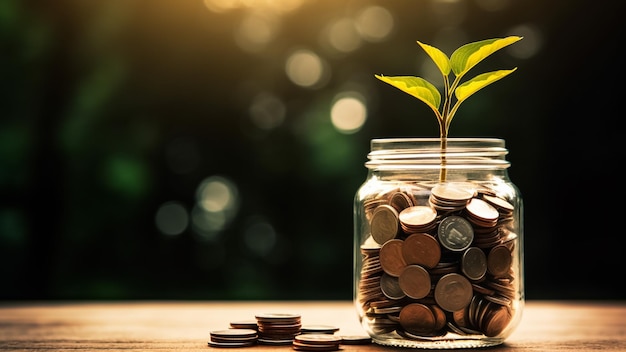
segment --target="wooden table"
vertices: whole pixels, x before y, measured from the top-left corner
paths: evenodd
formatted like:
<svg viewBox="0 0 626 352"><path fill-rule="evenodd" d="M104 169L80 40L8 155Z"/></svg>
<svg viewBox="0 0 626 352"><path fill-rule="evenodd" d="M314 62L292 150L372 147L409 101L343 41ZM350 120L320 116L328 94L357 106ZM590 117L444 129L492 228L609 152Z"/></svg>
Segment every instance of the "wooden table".
<svg viewBox="0 0 626 352"><path fill-rule="evenodd" d="M173 351L178 350L208 352L222 350L207 346L210 331L228 328L231 321L253 320L256 313L296 313L301 315L303 324L315 324L334 325L340 328L338 334L348 335L363 334L356 317L356 312L352 303L348 301L282 302L255 302L141 301L132 302L0 302L0 350L35 350L40 351L83 350ZM487 351L588 351L593 350L626 351L626 301L616 302L584 302L528 301L520 325L506 343ZM388 351L410 350L373 345L342 345L341 351ZM245 348L246 351L294 351L290 346L274 346L258 345Z"/></svg>

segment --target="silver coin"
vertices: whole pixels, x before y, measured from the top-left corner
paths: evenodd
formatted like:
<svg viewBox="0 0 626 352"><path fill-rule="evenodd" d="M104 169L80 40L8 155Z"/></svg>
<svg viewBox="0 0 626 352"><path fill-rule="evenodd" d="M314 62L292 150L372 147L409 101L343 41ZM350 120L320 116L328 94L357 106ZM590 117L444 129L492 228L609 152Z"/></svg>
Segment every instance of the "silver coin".
<svg viewBox="0 0 626 352"><path fill-rule="evenodd" d="M482 279L485 275L487 271L487 259L486 255L483 250L477 247L470 247L465 250L462 256L461 261L461 268L463 273L471 280L476 281Z"/></svg>
<svg viewBox="0 0 626 352"><path fill-rule="evenodd" d="M397 300L404 298L405 294L399 285L399 281L397 277L394 277L384 272L380 279L380 288L385 296L390 299Z"/></svg>
<svg viewBox="0 0 626 352"><path fill-rule="evenodd" d="M464 251L470 246L474 238L474 232L471 223L462 217L453 215L454 216L449 216L443 219L439 225L438 230L438 238L441 245L446 248L452 251Z"/></svg>

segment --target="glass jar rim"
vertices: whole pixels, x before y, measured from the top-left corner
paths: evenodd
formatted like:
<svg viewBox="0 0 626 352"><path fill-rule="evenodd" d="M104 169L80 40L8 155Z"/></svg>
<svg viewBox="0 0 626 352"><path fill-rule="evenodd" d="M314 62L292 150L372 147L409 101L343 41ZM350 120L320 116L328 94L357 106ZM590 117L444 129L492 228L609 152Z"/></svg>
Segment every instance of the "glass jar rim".
<svg viewBox="0 0 626 352"><path fill-rule="evenodd" d="M454 137L445 139L445 149L443 149L442 138L430 138L412 137L410 138L377 138L371 140L371 150L368 156L368 160L365 164L368 169L395 169L408 168L429 169L433 168L464 169L506 169L511 165L505 158L508 153L504 139L479 137Z"/></svg>

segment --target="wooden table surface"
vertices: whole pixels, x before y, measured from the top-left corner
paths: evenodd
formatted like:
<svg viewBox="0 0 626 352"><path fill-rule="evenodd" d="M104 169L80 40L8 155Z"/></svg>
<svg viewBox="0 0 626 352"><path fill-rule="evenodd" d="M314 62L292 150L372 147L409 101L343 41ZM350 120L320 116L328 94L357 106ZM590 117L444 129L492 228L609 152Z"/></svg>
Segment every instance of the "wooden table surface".
<svg viewBox="0 0 626 352"><path fill-rule="evenodd" d="M231 321L253 320L256 313L296 313L301 315L303 324L315 324L334 325L341 329L335 334L344 335L364 334L358 322L353 304L348 301L290 301L286 302L264 301L257 302L209 301L135 301L129 302L0 302L0 350L74 351L113 350L142 351L213 351L224 350L207 346L210 331L228 328ZM626 351L626 301L610 302L527 301L521 324L505 343L487 351L588 351L593 350ZM413 350L372 345L341 345L341 351L385 351ZM274 346L258 345L242 349L248 351L294 351L290 346Z"/></svg>

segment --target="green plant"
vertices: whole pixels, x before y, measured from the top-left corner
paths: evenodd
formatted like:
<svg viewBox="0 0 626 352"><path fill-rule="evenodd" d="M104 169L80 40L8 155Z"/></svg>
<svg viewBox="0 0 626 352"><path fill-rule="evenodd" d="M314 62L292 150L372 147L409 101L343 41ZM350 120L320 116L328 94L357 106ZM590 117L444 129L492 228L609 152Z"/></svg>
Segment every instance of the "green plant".
<svg viewBox="0 0 626 352"><path fill-rule="evenodd" d="M445 158L446 142L451 121L455 115L461 103L479 90L493 83L514 72L517 68L506 70L499 70L480 74L462 83L462 78L475 66L484 59L495 52L522 39L518 36L507 36L509 37L489 39L465 44L454 51L450 57L437 48L417 41L421 48L428 54L439 70L443 77L443 105L442 101L442 95L436 86L421 77L409 76L391 76L375 75L375 77L419 99L432 109L438 120L441 141L442 157L442 166L439 181L444 182L446 177L445 168ZM450 84L451 73L454 77Z"/></svg>

